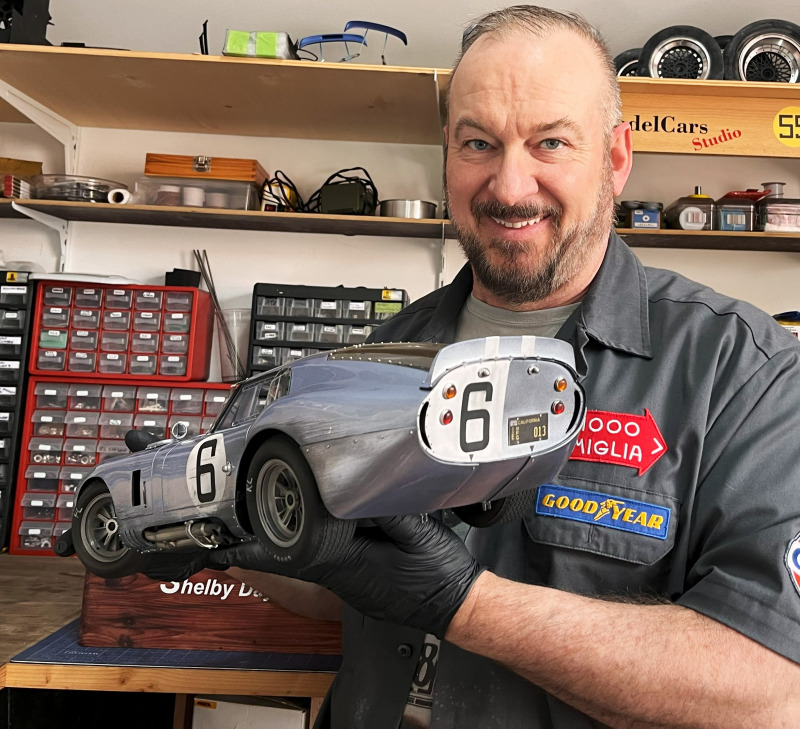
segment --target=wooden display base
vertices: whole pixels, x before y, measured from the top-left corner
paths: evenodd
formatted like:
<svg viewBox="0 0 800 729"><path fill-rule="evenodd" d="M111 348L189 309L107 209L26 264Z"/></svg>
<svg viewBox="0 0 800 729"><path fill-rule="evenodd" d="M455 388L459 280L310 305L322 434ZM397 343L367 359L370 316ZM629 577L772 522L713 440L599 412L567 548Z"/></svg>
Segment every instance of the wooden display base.
<svg viewBox="0 0 800 729"><path fill-rule="evenodd" d="M90 647L123 647L341 655L341 623L320 621L298 616L269 601L265 601L249 587L219 571L202 570L183 583L161 583L140 575L114 579L104 579L87 573L84 586L79 643Z"/></svg>

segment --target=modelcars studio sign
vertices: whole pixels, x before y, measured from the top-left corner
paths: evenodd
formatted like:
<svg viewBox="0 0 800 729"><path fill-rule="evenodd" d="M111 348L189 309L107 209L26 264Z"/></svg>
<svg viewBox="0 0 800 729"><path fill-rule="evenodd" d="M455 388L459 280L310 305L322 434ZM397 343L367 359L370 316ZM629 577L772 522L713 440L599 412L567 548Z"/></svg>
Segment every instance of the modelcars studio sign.
<svg viewBox="0 0 800 729"><path fill-rule="evenodd" d="M665 79L622 78L620 82L623 102L623 119L631 124L634 151L682 153L694 155L716 154L742 156L764 156L787 157L800 156L800 99L788 84L734 84L711 81L677 81Z"/></svg>

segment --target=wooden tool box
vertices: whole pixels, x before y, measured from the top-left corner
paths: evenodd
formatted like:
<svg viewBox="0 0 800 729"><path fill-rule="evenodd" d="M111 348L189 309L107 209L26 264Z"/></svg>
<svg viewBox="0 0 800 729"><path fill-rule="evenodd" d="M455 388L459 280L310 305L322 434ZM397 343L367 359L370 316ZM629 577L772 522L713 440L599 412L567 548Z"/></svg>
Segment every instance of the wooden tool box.
<svg viewBox="0 0 800 729"><path fill-rule="evenodd" d="M220 180L252 182L260 187L269 176L267 172L259 162L253 159L227 158L223 157L176 155L169 154L147 153L144 173L148 176L198 178L213 180Z"/></svg>
<svg viewBox="0 0 800 729"><path fill-rule="evenodd" d="M84 587L79 642L90 647L121 647L341 655L341 623L301 617L262 597L248 586L220 571L202 570L184 582L160 582L138 575L115 579L106 579L87 573Z"/></svg>

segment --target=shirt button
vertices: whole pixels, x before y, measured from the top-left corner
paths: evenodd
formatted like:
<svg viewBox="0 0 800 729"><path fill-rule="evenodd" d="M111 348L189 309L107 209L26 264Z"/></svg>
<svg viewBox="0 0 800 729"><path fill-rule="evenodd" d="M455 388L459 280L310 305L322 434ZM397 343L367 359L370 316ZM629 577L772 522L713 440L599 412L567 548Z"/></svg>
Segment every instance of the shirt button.
<svg viewBox="0 0 800 729"><path fill-rule="evenodd" d="M400 644L397 648L397 652L398 656L404 659L410 658L413 652L412 647L408 644Z"/></svg>

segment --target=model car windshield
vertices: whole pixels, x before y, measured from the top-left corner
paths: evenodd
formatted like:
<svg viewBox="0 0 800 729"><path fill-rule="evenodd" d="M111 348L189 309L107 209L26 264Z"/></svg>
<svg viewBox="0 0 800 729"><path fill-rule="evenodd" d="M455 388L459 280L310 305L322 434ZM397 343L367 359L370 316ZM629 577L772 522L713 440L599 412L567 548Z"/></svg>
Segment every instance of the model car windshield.
<svg viewBox="0 0 800 729"><path fill-rule="evenodd" d="M329 359L363 360L377 362L384 362L428 371L434 359L444 345L433 343L405 343L401 345L394 343L392 344L374 344L362 345L357 348L331 351Z"/></svg>

